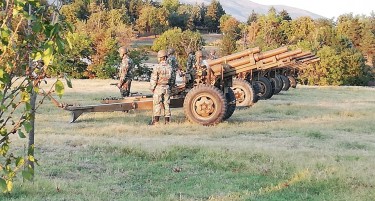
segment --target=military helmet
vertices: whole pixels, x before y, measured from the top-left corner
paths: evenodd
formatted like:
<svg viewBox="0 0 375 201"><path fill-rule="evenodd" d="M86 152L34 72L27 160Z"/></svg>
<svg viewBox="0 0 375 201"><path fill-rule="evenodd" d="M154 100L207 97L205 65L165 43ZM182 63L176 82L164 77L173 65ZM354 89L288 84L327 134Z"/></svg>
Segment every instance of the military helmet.
<svg viewBox="0 0 375 201"><path fill-rule="evenodd" d="M175 53L175 49L173 48L169 48L168 51L168 55L174 54Z"/></svg>
<svg viewBox="0 0 375 201"><path fill-rule="evenodd" d="M127 54L129 51L129 49L127 47L123 46L119 48L118 51L121 55Z"/></svg>
<svg viewBox="0 0 375 201"><path fill-rule="evenodd" d="M167 52L165 50L161 50L157 53L157 57L159 58L166 57L167 56Z"/></svg>

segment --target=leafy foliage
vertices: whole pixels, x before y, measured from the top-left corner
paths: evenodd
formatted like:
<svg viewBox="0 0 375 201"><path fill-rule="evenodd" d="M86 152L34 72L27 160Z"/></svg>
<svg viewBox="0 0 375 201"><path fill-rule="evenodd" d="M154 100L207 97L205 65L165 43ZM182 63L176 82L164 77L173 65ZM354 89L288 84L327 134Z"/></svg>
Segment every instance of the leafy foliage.
<svg viewBox="0 0 375 201"><path fill-rule="evenodd" d="M195 51L200 50L204 44L203 38L202 38L201 34L197 32L193 32L189 30L183 31L179 28L175 28L167 31L163 33L160 37L155 40L153 45L152 48L154 51L158 51L164 49L170 48L174 48L176 53L177 58L179 62L180 66L185 67L185 62L187 58L187 53L189 48Z"/></svg>
<svg viewBox="0 0 375 201"><path fill-rule="evenodd" d="M29 138L33 138L35 115L35 111L40 105L36 106L35 101L38 92L42 92L39 85L50 65L53 64L57 54L63 53L68 42L62 33L69 28L66 24L55 21L56 17L55 8L33 0L27 1L2 1L0 5L2 13L0 32L1 32L0 51L0 131L0 190L4 192L9 192L13 190L13 181L17 174L22 170L22 177L27 180L32 180L34 174L33 163L38 161L34 158L34 148L33 141L29 139L29 145L28 152L23 156L18 156L20 151L11 149L12 139L10 136L16 134L21 138L26 138L25 133L29 133ZM64 85L58 80L54 85L56 92L60 97L63 93ZM32 19L32 24L27 21Z"/></svg>

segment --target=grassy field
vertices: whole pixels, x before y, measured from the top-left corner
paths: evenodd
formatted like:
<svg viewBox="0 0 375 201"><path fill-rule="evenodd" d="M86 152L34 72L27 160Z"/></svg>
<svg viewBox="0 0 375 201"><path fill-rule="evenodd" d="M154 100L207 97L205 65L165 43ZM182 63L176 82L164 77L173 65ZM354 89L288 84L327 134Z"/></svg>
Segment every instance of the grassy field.
<svg viewBox="0 0 375 201"><path fill-rule="evenodd" d="M36 136L36 156L39 160L40 165L36 167L36 177L34 183L17 181L14 191L9 195L0 195L0 200L249 200L375 200L375 123L375 88L353 87L298 87L273 97L269 100L257 102L252 108L237 110L229 120L213 127L206 127L192 124L186 121L182 109L172 109L173 123L167 126L162 125L155 127L146 126L151 119L151 112L134 111L130 112L96 113L83 114L76 123L70 124L70 113L56 107L46 101L37 113ZM66 89L61 102L81 104L96 104L104 97L119 96L118 88L108 85L115 80L73 80L73 89ZM140 91L148 94L148 82L133 82L133 91ZM23 151L26 141L13 136L15 149Z"/></svg>

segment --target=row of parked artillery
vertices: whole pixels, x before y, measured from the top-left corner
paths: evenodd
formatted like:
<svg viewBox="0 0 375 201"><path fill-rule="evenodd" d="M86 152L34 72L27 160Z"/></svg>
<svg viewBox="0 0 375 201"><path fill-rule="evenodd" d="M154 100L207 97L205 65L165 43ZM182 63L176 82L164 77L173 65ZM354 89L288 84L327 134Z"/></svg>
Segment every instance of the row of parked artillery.
<svg viewBox="0 0 375 201"><path fill-rule="evenodd" d="M246 107L251 106L260 99L268 99L282 90L287 90L291 87L296 87L296 78L299 72L303 71L309 64L319 61L319 58L310 52L304 52L300 49L294 50L289 50L287 46L267 51L261 52L259 47L249 49L213 60L208 61L208 68L198 68L194 78L194 85L181 84L173 89L170 105L171 108L183 108L187 119L191 122L203 125L214 125L231 117L237 106ZM152 95L136 95L134 96L116 100L110 99L106 99L97 105L77 106L61 104L54 100L54 104L72 113L72 123L82 114L90 112L107 112L137 110L152 110L153 104Z"/></svg>

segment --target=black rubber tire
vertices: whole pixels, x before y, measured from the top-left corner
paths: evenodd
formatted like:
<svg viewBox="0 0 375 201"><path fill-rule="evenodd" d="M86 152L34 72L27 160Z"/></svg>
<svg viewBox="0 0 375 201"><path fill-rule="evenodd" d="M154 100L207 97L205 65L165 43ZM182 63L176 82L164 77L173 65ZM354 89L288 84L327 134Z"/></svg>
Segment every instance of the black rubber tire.
<svg viewBox="0 0 375 201"><path fill-rule="evenodd" d="M296 79L292 76L288 75L290 76L287 76L290 82L290 86L293 88L296 88L297 84Z"/></svg>
<svg viewBox="0 0 375 201"><path fill-rule="evenodd" d="M275 77L273 78L271 78L271 80L274 84L275 87L274 94L278 94L282 89L283 85L283 83L280 77L278 76L280 75L275 75Z"/></svg>
<svg viewBox="0 0 375 201"><path fill-rule="evenodd" d="M243 107L252 106L257 100L255 92L251 84L245 80L241 79L235 79L234 81L233 79L233 84L232 89L236 99L236 105L239 106Z"/></svg>
<svg viewBox="0 0 375 201"><path fill-rule="evenodd" d="M254 81L250 83L252 83L252 88L253 86L255 96L254 97L254 103L258 102L260 98L259 96L260 90L260 85Z"/></svg>
<svg viewBox="0 0 375 201"><path fill-rule="evenodd" d="M215 86L207 85L198 85L192 89L188 92L185 98L183 107L186 116L189 121L195 123L207 126L212 125L218 124L222 121L225 114L226 114L227 104L226 98L225 98L223 93L217 88ZM199 107L202 109L198 111ZM204 107L205 111L201 108Z"/></svg>
<svg viewBox="0 0 375 201"><path fill-rule="evenodd" d="M223 118L223 120L226 120L230 118L233 114L236 108L236 97L233 90L230 88L228 88L228 93L225 94L226 99L227 103L226 112Z"/></svg>
<svg viewBox="0 0 375 201"><path fill-rule="evenodd" d="M280 75L281 78L283 82L283 86L282 90L285 91L289 90L290 86L290 82L288 78L286 76L282 75Z"/></svg>
<svg viewBox="0 0 375 201"><path fill-rule="evenodd" d="M258 85L260 89L258 94L259 98L263 100L271 98L273 95L272 86L270 80L264 77L260 77L255 79L257 80L255 81Z"/></svg>

